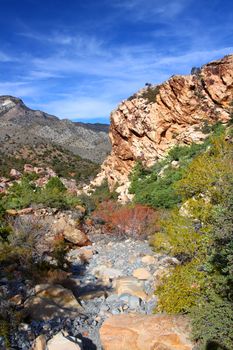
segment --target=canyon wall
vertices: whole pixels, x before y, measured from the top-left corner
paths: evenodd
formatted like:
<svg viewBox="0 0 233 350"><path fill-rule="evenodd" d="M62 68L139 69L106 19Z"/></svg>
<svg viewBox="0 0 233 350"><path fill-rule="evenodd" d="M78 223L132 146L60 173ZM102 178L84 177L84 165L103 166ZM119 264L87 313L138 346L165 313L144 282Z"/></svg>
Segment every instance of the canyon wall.
<svg viewBox="0 0 233 350"><path fill-rule="evenodd" d="M112 145L112 151L103 164L100 172L92 185L97 186L106 178L111 190L116 188L121 202L125 202L131 197L128 193L129 182L128 178L131 171L137 161L141 161L146 166L150 166L163 157L171 147L177 144L190 144L194 142L202 142L206 136L205 127L219 121L225 124L229 119L233 97L233 55L229 55L220 60L209 63L198 69L193 69L191 75L183 76L173 76L165 82L158 86L149 85L128 99L123 101L111 115L110 138Z"/></svg>

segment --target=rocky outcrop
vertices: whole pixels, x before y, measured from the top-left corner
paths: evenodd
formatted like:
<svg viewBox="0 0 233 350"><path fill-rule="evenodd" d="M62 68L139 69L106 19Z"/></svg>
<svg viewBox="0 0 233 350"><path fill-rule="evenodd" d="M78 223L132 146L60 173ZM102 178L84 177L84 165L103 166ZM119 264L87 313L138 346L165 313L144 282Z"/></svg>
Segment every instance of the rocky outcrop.
<svg viewBox="0 0 233 350"><path fill-rule="evenodd" d="M230 105L233 99L233 54L218 61L212 62L195 71L195 74L184 76L173 76L166 82L158 86L148 86L127 100L122 102L111 115L110 137L112 145L112 152L102 165L102 170L92 185L98 186L106 177L111 190L116 187L122 201L127 200L129 183L128 177L136 161L140 161L147 166L153 165L156 161L164 156L171 147L177 144L190 144L194 142L201 142L207 136L202 128L209 124L213 124L219 121L224 123L228 121L229 117Z"/></svg>
<svg viewBox="0 0 233 350"><path fill-rule="evenodd" d="M189 326L188 321L185 317L181 316L157 315L150 316L148 315L131 314L127 315L115 315L106 320L100 330L100 335L102 344L104 350L156 350L193 350L193 345L188 338L189 336Z"/></svg>

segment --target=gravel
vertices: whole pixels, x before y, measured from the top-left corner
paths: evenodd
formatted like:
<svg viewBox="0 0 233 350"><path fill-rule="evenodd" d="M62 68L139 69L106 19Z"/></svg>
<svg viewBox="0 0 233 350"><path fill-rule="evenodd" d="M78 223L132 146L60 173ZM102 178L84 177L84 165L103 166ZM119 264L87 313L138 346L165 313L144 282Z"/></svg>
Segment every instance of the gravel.
<svg viewBox="0 0 233 350"><path fill-rule="evenodd" d="M150 265L145 265L141 260L143 256L148 255L156 256L151 249L147 241L104 235L93 235L90 238L93 243L92 247L84 247L93 251L93 255L88 263L82 261L79 249L71 250L68 255L71 265L72 276L70 277L76 286L80 303L83 307L83 314L80 314L72 321L67 314L62 318L58 318L47 321L36 322L34 321L29 324L21 324L16 333L11 336L11 343L12 349L23 350L29 350L34 339L41 334L45 334L47 339L49 339L61 330L65 330L73 340L78 339L82 339L83 350L102 350L99 337L99 329L106 318L112 315L134 312L145 314L151 314L156 304L156 297L153 296L154 290L154 283L153 279L142 281L146 293L152 296L147 302L138 297L127 293L118 296L113 289L114 280L118 275L123 276L132 276L134 270L140 268L146 268L152 275L158 267L156 264ZM109 280L104 283L98 276L96 272L102 265L104 272L109 271L113 274L113 278L109 274ZM4 349L1 345L1 336L0 339L0 347Z"/></svg>

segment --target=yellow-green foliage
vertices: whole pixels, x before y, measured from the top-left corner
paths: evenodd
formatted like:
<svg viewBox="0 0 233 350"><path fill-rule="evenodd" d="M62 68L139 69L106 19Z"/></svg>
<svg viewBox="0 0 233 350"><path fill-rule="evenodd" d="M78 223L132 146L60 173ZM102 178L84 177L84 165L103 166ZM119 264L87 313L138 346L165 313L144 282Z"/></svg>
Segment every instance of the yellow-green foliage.
<svg viewBox="0 0 233 350"><path fill-rule="evenodd" d="M5 321L7 320L0 319L0 337L3 337L5 343L6 349L9 349L10 347L9 337L10 335L10 329L9 322Z"/></svg>
<svg viewBox="0 0 233 350"><path fill-rule="evenodd" d="M223 198L223 193L222 189L224 185L232 175L233 166L231 161L232 147L224 138L224 135L212 138L209 150L195 158L186 170L185 176L176 184L176 188L179 194L185 199L187 199L201 194L211 199L215 203L219 203Z"/></svg>
<svg viewBox="0 0 233 350"><path fill-rule="evenodd" d="M205 251L208 244L208 239L207 235L203 235L203 231L207 231L206 228L202 231L196 230L193 221L189 217L181 216L178 210L174 210L168 218L161 222L161 231L155 234L152 243L155 249L162 252L167 253L174 256L180 256L184 254L191 258Z"/></svg>
<svg viewBox="0 0 233 350"><path fill-rule="evenodd" d="M157 288L156 293L159 299L158 304L158 310L170 313L189 312L193 306L197 305L201 297L208 305L207 289L213 289L218 294L219 289L226 294L228 281L230 280L225 278L224 286L222 286L220 279L214 269L213 261L209 258L213 254L216 237L216 213L218 213L218 209L226 206L226 190L233 178L233 148L231 143L225 140L224 134L216 137L212 138L209 148L193 159L183 175L182 179L178 181L175 185L177 192L184 199L181 208L173 210L167 218L161 222L161 228L160 232L155 234L152 242L155 249L162 252L175 256L181 261L181 265L177 266L169 275L164 277L161 285ZM226 239L217 241L223 246L222 250L225 255L218 253L214 258L215 265L218 266L223 260L225 268L230 255L232 258L232 250L233 246L229 243L226 247ZM229 231L232 226L228 223L225 230L222 234ZM225 304L229 306L229 302L222 299ZM224 219L220 226L224 227ZM200 329L197 334L201 334ZM232 187L229 192L232 193ZM226 267L224 272L226 276Z"/></svg>
<svg viewBox="0 0 233 350"><path fill-rule="evenodd" d="M197 198L191 198L186 201L183 205L183 209L186 210L186 215L191 216L189 217L200 221L206 223L211 222L211 221L213 214L214 207L212 203L210 202L208 198L204 198L201 197Z"/></svg>
<svg viewBox="0 0 233 350"><path fill-rule="evenodd" d="M157 289L156 293L159 297L157 311L164 311L168 313L173 313L188 312L192 306L196 304L201 295L202 289L204 285L206 274L198 270L199 266L198 261L194 260L193 261L184 265L180 265L176 266L173 272L168 276L163 278L162 283Z"/></svg>

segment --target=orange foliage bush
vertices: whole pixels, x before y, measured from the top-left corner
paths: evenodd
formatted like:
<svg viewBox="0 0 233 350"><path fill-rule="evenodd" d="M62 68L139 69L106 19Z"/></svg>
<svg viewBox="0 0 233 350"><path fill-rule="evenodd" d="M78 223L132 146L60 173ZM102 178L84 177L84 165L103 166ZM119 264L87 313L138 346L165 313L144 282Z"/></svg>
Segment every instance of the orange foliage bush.
<svg viewBox="0 0 233 350"><path fill-rule="evenodd" d="M102 221L103 225L102 227L104 232L115 233L124 235L145 237L151 234L156 232L158 229L158 212L151 208L140 204L121 206L117 203L112 201L107 201L101 203L98 207L93 214L93 217Z"/></svg>

